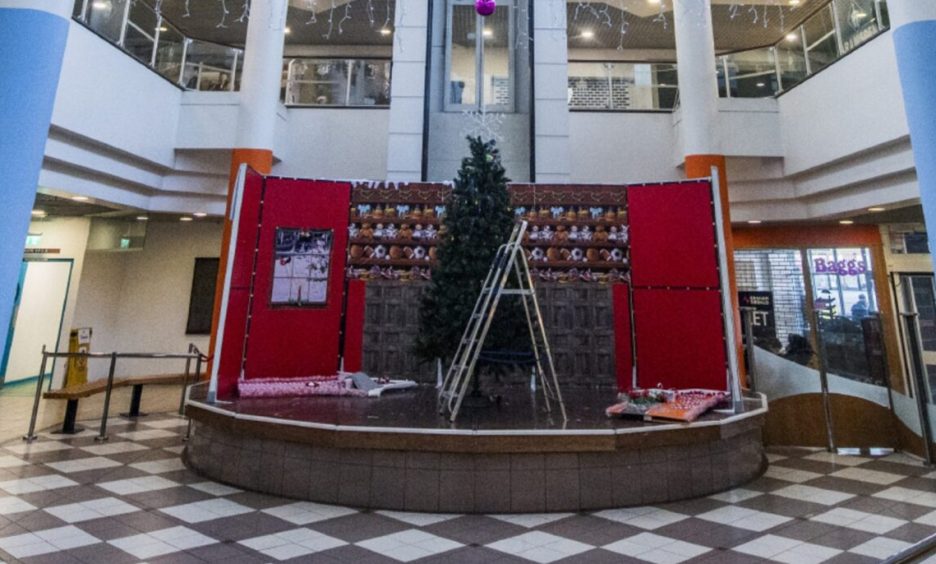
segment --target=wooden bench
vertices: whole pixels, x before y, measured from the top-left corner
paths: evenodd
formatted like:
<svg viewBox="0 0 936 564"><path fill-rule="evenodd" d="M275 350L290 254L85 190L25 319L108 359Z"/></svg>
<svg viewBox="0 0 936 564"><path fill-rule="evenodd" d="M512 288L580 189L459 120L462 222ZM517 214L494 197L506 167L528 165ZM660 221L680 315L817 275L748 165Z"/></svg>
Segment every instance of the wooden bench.
<svg viewBox="0 0 936 564"><path fill-rule="evenodd" d="M66 410L61 433L66 434L74 434L78 431L75 424L80 399L89 397L107 391L107 379L103 378L85 383L43 393L43 399L50 399L67 400ZM143 387L147 385L168 385L184 383L186 376L182 374L163 375L125 378L115 378L113 382L113 389L131 386L132 390L129 411L121 415L132 418L141 416L140 409Z"/></svg>

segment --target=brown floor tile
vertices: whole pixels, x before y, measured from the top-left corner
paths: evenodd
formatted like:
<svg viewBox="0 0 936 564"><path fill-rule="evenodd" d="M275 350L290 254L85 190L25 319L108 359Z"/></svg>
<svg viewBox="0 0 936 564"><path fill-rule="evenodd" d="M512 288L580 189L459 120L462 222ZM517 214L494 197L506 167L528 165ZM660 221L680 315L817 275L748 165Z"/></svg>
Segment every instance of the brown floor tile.
<svg viewBox="0 0 936 564"><path fill-rule="evenodd" d="M936 534L936 528L916 523L909 523L887 533L885 537L892 538L912 543L916 543L931 535Z"/></svg>
<svg viewBox="0 0 936 564"><path fill-rule="evenodd" d="M352 543L372 538L391 534L413 528L412 525L373 513L357 513L349 516L332 519L314 524L314 529L324 534Z"/></svg>

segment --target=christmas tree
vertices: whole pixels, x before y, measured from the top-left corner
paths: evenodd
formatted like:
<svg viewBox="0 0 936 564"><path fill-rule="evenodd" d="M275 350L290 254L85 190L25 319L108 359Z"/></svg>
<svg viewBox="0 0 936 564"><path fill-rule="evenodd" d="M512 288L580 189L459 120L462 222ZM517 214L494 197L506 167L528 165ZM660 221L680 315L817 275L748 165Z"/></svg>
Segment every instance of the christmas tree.
<svg viewBox="0 0 936 564"><path fill-rule="evenodd" d="M414 350L422 362L430 362L438 358L448 361L452 360L499 246L507 242L514 223L507 187L509 181L494 142L468 137L471 155L463 160L444 217L444 230L430 286L423 297L420 310L420 329ZM528 350L528 331L522 321L523 314L515 300L502 299L494 322L485 342L485 349L517 348L517 343L521 343L521 350Z"/></svg>

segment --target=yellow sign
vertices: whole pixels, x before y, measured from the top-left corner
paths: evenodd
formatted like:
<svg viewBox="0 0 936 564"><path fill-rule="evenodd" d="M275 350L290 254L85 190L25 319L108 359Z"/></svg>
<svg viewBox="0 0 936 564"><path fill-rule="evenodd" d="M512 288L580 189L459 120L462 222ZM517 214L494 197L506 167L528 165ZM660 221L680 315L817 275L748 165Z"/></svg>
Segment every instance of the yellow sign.
<svg viewBox="0 0 936 564"><path fill-rule="evenodd" d="M72 357L68 359L66 376L65 381L65 388L78 385L86 384L88 378L87 361L86 357ZM90 344L92 332L92 328L81 328L71 330L69 341L69 353L86 353L90 352Z"/></svg>

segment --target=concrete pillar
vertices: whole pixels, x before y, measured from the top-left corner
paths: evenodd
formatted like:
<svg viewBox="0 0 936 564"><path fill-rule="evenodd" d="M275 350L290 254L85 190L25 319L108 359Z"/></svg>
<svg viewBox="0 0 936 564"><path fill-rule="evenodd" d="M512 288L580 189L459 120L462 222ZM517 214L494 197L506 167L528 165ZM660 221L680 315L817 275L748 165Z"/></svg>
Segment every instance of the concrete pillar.
<svg viewBox="0 0 936 564"><path fill-rule="evenodd" d="M430 1L425 0L396 0L393 50L391 92L387 155L387 181L418 181L422 179L424 119L426 99L425 92L427 65L427 49Z"/></svg>
<svg viewBox="0 0 936 564"><path fill-rule="evenodd" d="M230 210L234 184L239 166L245 163L261 174L270 174L273 162L273 151L282 77L287 0L253 0L251 4L240 87L236 146L232 152L226 215L224 225L209 350L209 354L213 354L217 333L221 298L231 233Z"/></svg>
<svg viewBox="0 0 936 564"><path fill-rule="evenodd" d="M0 358L4 357L7 346L9 328L24 248L45 150L69 27L69 19L72 3L61 0L0 0L0 131L5 132L0 138L0 207L3 211L3 219L0 223Z"/></svg>
<svg viewBox="0 0 936 564"><path fill-rule="evenodd" d="M888 0L888 7L891 19L895 49L914 157L920 193L927 229L930 249L936 251L936 2L929 0Z"/></svg>
<svg viewBox="0 0 936 564"><path fill-rule="evenodd" d="M710 176L712 167L716 167L719 172L719 190L724 218L724 237L728 261L729 289L735 317L736 339L739 348L738 353L741 359L740 313L737 298L737 285L733 255L734 251L725 157L722 153L717 134L718 112L718 91L716 73L716 60L711 9L711 0L673 0L681 119L680 128L685 169L687 178L701 178Z"/></svg>
<svg viewBox="0 0 936 564"><path fill-rule="evenodd" d="M568 183L570 178L568 86L568 45L566 36L567 26L566 0L535 0L531 5L533 20L535 137L532 141L535 152L535 180L539 183Z"/></svg>

